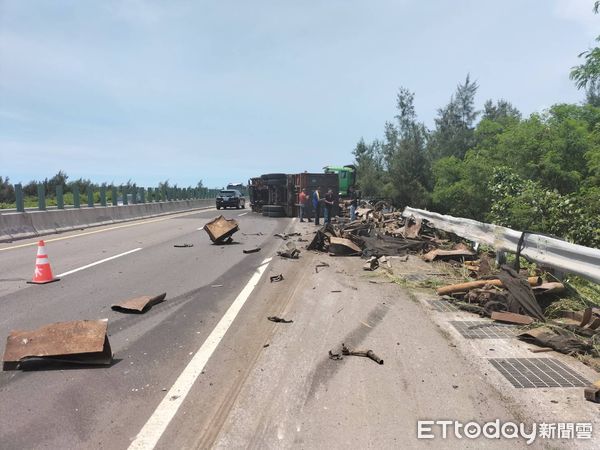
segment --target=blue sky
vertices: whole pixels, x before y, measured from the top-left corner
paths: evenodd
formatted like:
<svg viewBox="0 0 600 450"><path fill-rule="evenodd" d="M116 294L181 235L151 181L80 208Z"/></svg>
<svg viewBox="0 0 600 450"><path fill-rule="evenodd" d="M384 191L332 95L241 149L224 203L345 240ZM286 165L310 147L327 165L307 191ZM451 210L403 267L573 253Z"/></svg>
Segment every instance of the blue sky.
<svg viewBox="0 0 600 450"><path fill-rule="evenodd" d="M352 163L352 149L361 136L368 140L381 137L385 121L394 118L395 95L400 85L415 91L418 116L431 127L438 108L446 104L456 85L469 73L479 82L478 105L489 98L509 100L526 115L559 102L580 102L583 96L568 78L569 68L578 63L577 54L594 44L594 37L600 33L600 16L592 15L593 0L452 0L414 0L190 1L0 0L0 173L15 182L50 177L62 168L72 177L119 183L131 180L150 187L167 178L180 185L195 184L200 178L211 187L269 172L321 171L323 165Z"/></svg>

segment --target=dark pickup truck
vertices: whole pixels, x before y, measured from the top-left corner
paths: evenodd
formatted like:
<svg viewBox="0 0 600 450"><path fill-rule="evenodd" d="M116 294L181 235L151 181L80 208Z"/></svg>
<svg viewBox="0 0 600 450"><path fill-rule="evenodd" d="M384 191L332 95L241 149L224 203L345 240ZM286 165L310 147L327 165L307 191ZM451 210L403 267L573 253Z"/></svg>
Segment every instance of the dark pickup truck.
<svg viewBox="0 0 600 450"><path fill-rule="evenodd" d="M241 193L237 190L221 190L216 199L216 206L217 210L228 207L245 208L245 199Z"/></svg>

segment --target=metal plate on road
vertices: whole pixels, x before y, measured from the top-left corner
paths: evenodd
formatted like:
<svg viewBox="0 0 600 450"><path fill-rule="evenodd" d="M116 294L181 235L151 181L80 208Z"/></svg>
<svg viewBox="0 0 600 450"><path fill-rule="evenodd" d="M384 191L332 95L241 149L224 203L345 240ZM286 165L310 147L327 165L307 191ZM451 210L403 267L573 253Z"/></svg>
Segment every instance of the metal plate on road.
<svg viewBox="0 0 600 450"><path fill-rule="evenodd" d="M23 362L33 360L46 360L82 364L112 364L112 353L107 334L108 319L102 320L87 320L53 323L34 330L26 331L13 331L8 335L3 361L4 370L16 369Z"/></svg>
<svg viewBox="0 0 600 450"><path fill-rule="evenodd" d="M585 387L591 383L578 373L559 361L553 358L507 358L505 359L489 359L491 364L516 388L538 388L561 387Z"/></svg>
<svg viewBox="0 0 600 450"><path fill-rule="evenodd" d="M512 325L510 325L484 321L450 321L450 324L464 337L468 339L505 339L515 337L516 333L520 328Z"/></svg>

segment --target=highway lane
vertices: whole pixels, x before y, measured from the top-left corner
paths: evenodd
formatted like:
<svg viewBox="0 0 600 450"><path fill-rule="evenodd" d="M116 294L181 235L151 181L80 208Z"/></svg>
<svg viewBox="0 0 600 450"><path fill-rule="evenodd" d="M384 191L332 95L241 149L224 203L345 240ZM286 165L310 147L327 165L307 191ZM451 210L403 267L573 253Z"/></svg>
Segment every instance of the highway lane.
<svg viewBox="0 0 600 450"><path fill-rule="evenodd" d="M211 245L204 231L197 231L217 213L210 210L168 217L168 219L77 236L83 232L49 237L47 247L55 273L72 270L137 248L141 250L65 276L61 281L41 287L23 283L32 276L36 246L23 246L28 240L0 246L1 279L17 281L0 281L0 336L2 341L11 329L29 329L55 321L109 318L109 336L116 360L110 368L82 368L0 373L0 439L4 448L126 448L147 420L193 355L205 340L265 257L272 256L281 242L271 236L282 231L292 222L288 219L271 219L243 211L229 210L222 214L239 219L241 231L236 234L237 245L223 246ZM124 315L110 310L110 304L130 297L167 291L167 302L142 315ZM248 255L242 254L242 248L261 245L262 252ZM194 248L173 248L174 243L194 243ZM243 236L261 232L261 236Z"/></svg>

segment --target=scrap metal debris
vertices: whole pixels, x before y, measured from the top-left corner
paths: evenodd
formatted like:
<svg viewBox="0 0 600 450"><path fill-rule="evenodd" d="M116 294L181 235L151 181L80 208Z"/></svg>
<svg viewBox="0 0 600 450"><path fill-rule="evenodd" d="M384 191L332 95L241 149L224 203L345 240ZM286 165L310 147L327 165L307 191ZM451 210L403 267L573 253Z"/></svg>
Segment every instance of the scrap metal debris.
<svg viewBox="0 0 600 450"><path fill-rule="evenodd" d="M597 403L600 403L600 380L598 380L590 386L584 388L584 396L586 400Z"/></svg>
<svg viewBox="0 0 600 450"><path fill-rule="evenodd" d="M232 235L239 230L239 226L236 220L232 219L226 219L221 215L209 222L203 227L209 236L212 242L219 245L224 244L229 244L233 242Z"/></svg>
<svg viewBox="0 0 600 450"><path fill-rule="evenodd" d="M319 273L319 271L318 269L322 267L329 267L331 266L327 263L323 262L319 262L315 267L315 273Z"/></svg>
<svg viewBox="0 0 600 450"><path fill-rule="evenodd" d="M155 305L164 301L167 293L163 293L156 296L143 296L124 301L118 304L111 305L111 309L115 311L126 313L144 313L146 312Z"/></svg>
<svg viewBox="0 0 600 450"><path fill-rule="evenodd" d="M290 237L295 236L301 236L301 233L299 232L294 232L290 233L278 233L273 236L278 237L279 237L284 240L288 240Z"/></svg>
<svg viewBox="0 0 600 450"><path fill-rule="evenodd" d="M363 266L363 270L368 271L372 271L376 270L379 266L379 260L376 256L371 256L366 262Z"/></svg>
<svg viewBox="0 0 600 450"><path fill-rule="evenodd" d="M337 256L343 256L362 255L362 249L352 241L349 239L334 237L329 237L329 254Z"/></svg>
<svg viewBox="0 0 600 450"><path fill-rule="evenodd" d="M299 255L301 252L296 246L293 242L289 241L276 253L280 256L286 258L293 259L297 259Z"/></svg>
<svg viewBox="0 0 600 450"><path fill-rule="evenodd" d="M8 337L3 358L3 370L23 369L30 363L46 363L51 362L93 365L111 365L113 356L107 334L108 319L100 320L87 320L53 323L31 331L12 331Z"/></svg>
<svg viewBox="0 0 600 450"><path fill-rule="evenodd" d="M343 359L343 356L355 356L366 357L376 362L381 365L384 365L384 360L379 357L371 350L351 350L347 348L343 342L342 346L341 353L335 353L331 350L329 350L329 358L335 360L339 360Z"/></svg>
<svg viewBox="0 0 600 450"><path fill-rule="evenodd" d="M499 322L515 324L522 325L529 325L534 322L534 319L530 316L513 313L507 312L493 311L491 315L491 319Z"/></svg>
<svg viewBox="0 0 600 450"><path fill-rule="evenodd" d="M284 280L284 278L282 274L277 275L273 276L270 277L270 281L271 283L275 282L279 282Z"/></svg>
<svg viewBox="0 0 600 450"><path fill-rule="evenodd" d="M586 340L574 337L573 334L559 328L551 328L544 326L529 330L518 335L518 338L526 342L532 343L539 346L551 348L561 353L570 355L579 354L583 354L591 352L593 348L592 344Z"/></svg>
<svg viewBox="0 0 600 450"><path fill-rule="evenodd" d="M255 247L257 248L249 249L244 249L243 252L244 254L248 254L255 253L261 251L261 248L259 247Z"/></svg>
<svg viewBox="0 0 600 450"><path fill-rule="evenodd" d="M270 321L278 323L291 323L294 321L292 320L288 320L281 318L277 316L271 316L267 318Z"/></svg>
<svg viewBox="0 0 600 450"><path fill-rule="evenodd" d="M174 247L177 248L185 248L194 247L194 245L189 243L186 243L182 244L175 244Z"/></svg>

